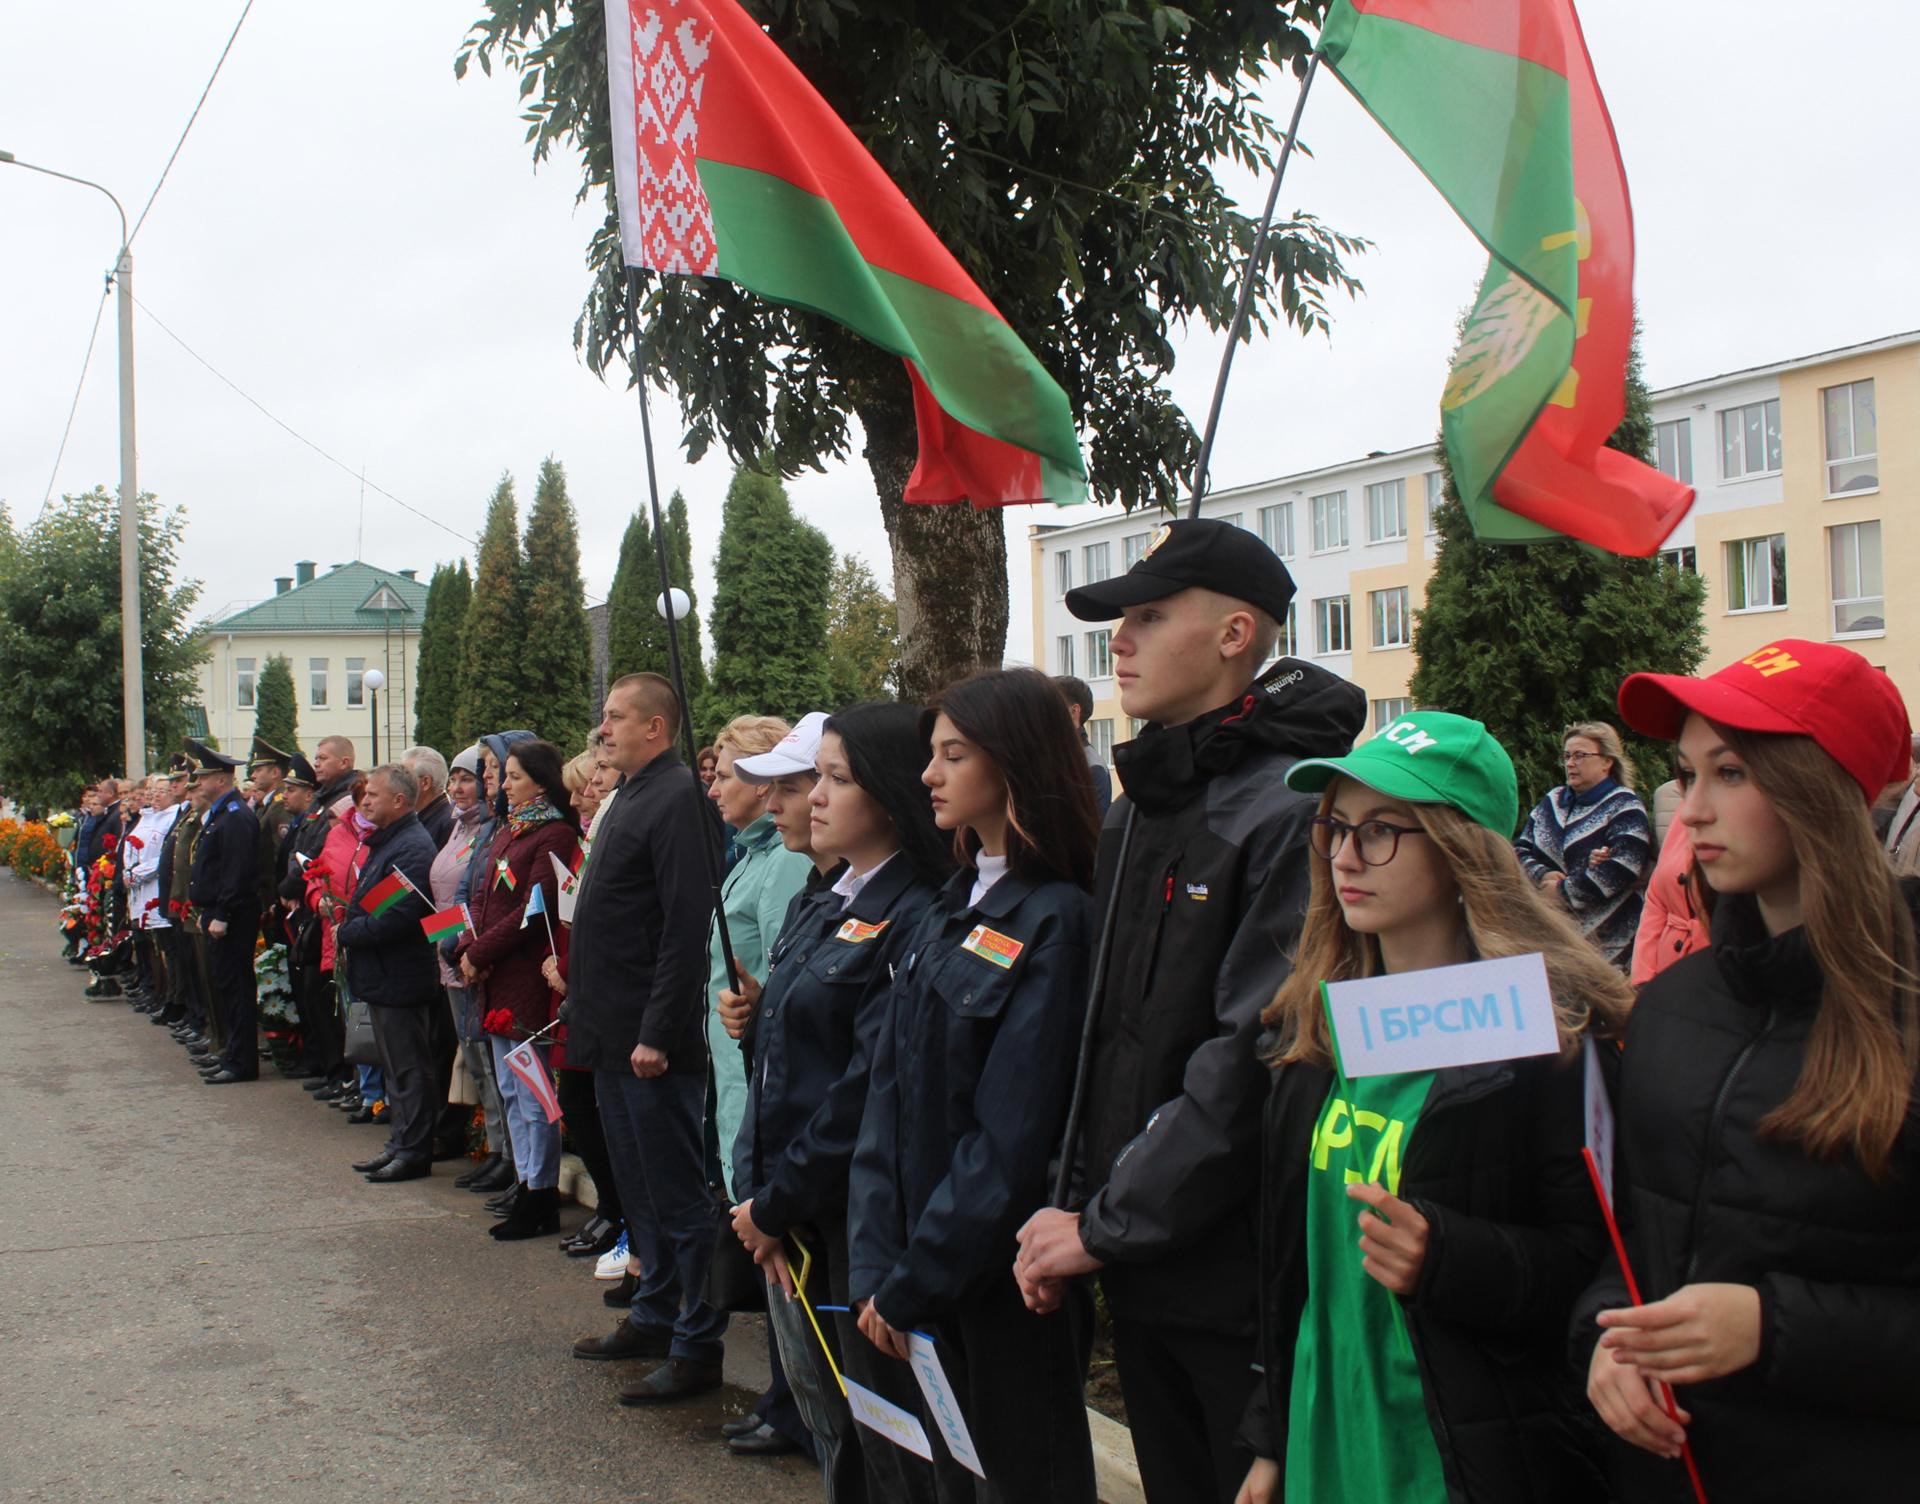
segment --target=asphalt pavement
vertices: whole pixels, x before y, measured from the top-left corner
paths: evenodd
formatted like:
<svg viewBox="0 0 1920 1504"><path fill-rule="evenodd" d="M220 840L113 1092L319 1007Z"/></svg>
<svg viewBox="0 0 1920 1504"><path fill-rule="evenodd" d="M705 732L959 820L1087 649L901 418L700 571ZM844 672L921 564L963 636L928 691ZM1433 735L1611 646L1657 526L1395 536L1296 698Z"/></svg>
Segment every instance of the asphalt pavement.
<svg viewBox="0 0 1920 1504"><path fill-rule="evenodd" d="M722 1391L668 1411L623 1410L615 1396L648 1365L583 1363L568 1354L574 1337L612 1329L588 1263L564 1259L551 1238L496 1244L481 1198L453 1188L456 1162L423 1181L370 1187L348 1165L380 1148L381 1129L353 1126L268 1068L259 1083L206 1088L168 1035L120 1002L86 1002L84 972L60 960L54 898L0 870L0 1501L221 1501L548 1504L702 1501L749 1496L758 1504L819 1500L818 1477L808 1462L733 1458L718 1439L718 1424L745 1411L767 1376L760 1318L734 1319ZM569 1207L563 1232L583 1217Z"/></svg>

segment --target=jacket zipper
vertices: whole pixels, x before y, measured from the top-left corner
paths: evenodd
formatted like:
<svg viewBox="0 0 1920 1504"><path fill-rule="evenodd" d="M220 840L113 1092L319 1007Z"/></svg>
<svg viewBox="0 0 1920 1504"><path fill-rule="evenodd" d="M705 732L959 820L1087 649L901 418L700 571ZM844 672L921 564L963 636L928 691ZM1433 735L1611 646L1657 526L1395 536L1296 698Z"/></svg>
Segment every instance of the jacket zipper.
<svg viewBox="0 0 1920 1504"><path fill-rule="evenodd" d="M1744 1045L1723 1075L1711 1109L1705 1144L1707 1158L1697 1190L1690 1220L1687 1245L1688 1253L1682 1284L1693 1283L1698 1265L1699 1231L1705 1212L1714 1156L1728 1096L1734 1083L1757 1048L1769 1034L1775 1017L1775 1008L1769 1003L1760 1031Z"/></svg>

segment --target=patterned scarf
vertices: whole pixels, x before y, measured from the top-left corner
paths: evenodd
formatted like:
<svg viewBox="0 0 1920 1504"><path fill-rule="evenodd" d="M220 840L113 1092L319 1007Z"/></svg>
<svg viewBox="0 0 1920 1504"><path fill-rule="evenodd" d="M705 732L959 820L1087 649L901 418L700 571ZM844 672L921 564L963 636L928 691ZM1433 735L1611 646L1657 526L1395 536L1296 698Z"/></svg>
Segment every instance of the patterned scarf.
<svg viewBox="0 0 1920 1504"><path fill-rule="evenodd" d="M539 795L517 809L510 809L508 815L508 826L512 836L517 837L541 825L561 818L560 812L554 808L544 795Z"/></svg>

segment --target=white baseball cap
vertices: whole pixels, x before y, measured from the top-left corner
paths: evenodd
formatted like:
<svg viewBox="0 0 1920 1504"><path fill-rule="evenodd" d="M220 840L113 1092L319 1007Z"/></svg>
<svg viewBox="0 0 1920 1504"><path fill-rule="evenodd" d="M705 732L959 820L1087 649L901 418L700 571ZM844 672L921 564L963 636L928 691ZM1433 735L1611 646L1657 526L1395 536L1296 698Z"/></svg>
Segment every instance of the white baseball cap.
<svg viewBox="0 0 1920 1504"><path fill-rule="evenodd" d="M753 783L766 783L785 776L815 772L817 756L828 716L823 712L811 712L802 717L782 741L766 753L736 758L733 766L735 775Z"/></svg>

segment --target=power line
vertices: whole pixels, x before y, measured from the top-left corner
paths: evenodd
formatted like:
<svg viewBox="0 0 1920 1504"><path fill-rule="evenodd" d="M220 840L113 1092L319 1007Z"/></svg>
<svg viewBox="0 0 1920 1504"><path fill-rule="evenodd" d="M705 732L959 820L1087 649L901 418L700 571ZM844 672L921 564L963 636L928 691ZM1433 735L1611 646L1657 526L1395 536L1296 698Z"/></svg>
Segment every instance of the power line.
<svg viewBox="0 0 1920 1504"><path fill-rule="evenodd" d="M73 427L79 401L82 395L106 302L110 294L110 284L103 289L96 311L82 367L43 500L35 516L36 524L49 504L56 484L59 470Z"/></svg>
<svg viewBox="0 0 1920 1504"><path fill-rule="evenodd" d="M129 248L143 225L211 91L248 15L253 7L254 0L247 0L241 13L185 126L128 238Z"/></svg>

